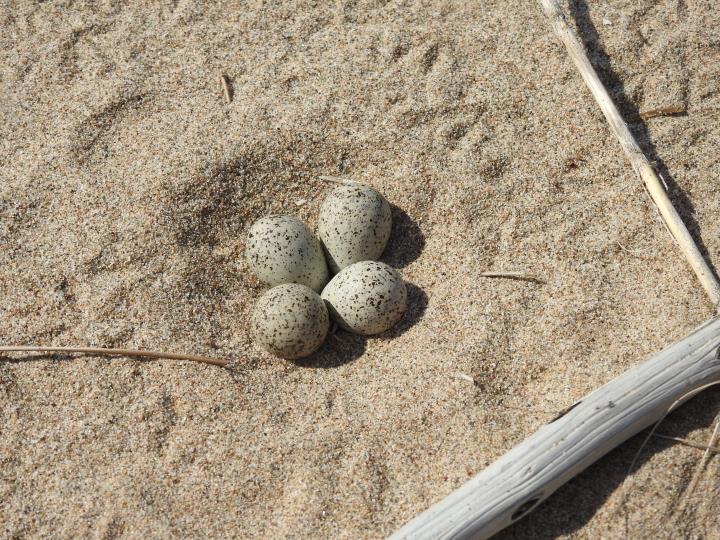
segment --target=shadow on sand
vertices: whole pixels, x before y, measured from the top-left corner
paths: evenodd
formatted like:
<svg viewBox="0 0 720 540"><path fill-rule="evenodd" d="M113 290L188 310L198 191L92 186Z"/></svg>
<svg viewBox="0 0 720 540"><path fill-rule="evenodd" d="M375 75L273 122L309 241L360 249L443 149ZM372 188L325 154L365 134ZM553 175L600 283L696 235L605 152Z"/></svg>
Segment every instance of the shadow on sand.
<svg viewBox="0 0 720 540"><path fill-rule="evenodd" d="M407 309L402 319L391 329L376 336L364 336L355 334L338 329L334 335L329 336L323 346L315 353L307 358L299 359L294 362L297 366L311 368L334 368L339 367L357 359L365 352L369 340L376 339L389 340L400 336L420 321L424 315L428 305L428 296L423 290L411 283L406 282L407 292Z"/></svg>
<svg viewBox="0 0 720 540"><path fill-rule="evenodd" d="M630 476L628 470L649 432L649 427L606 455L559 489L529 515L494 537L500 540L511 540L528 539L547 540L569 535L585 526L610 496L627 480L627 499L633 501L633 491L641 488L642 473L637 480L630 480L638 470L657 454L670 447L681 443L652 436L641 452ZM710 427L720 407L720 389L715 387L694 398L669 415L655 432L683 438L697 429ZM609 529L602 534L606 537L624 537L626 512L617 507L612 515L613 521ZM679 478L675 493L669 492L657 503L671 508L673 499L684 487ZM633 528L632 516L629 516L629 538L634 538L639 532ZM686 452L702 457L704 451L684 446ZM643 531L643 537L653 537L647 531Z"/></svg>

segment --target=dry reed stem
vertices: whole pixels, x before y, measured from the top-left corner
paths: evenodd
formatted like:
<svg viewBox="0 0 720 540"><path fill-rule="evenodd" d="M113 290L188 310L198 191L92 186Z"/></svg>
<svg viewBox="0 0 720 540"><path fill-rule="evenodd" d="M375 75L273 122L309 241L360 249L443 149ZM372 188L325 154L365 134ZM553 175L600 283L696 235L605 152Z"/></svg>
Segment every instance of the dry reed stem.
<svg viewBox="0 0 720 540"><path fill-rule="evenodd" d="M720 283L703 257L695 242L672 203L652 165L642 151L619 112L591 63L580 40L570 26L561 10L557 0L539 0L541 7L548 18L556 34L565 46L569 54L606 118L612 131L618 139L634 169L644 184L662 219L698 278L716 309L720 306Z"/></svg>
<svg viewBox="0 0 720 540"><path fill-rule="evenodd" d="M209 364L224 367L228 365L230 361L196 355L149 351L112 348L74 347L53 347L31 346L0 346L0 352L39 352L62 353L76 353L106 355L136 357L142 357L162 359L185 360Z"/></svg>

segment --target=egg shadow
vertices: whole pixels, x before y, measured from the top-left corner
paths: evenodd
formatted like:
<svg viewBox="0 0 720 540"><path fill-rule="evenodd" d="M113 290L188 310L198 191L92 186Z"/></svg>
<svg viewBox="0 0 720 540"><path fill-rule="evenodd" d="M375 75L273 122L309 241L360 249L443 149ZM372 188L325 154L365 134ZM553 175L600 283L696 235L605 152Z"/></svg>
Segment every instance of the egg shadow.
<svg viewBox="0 0 720 540"><path fill-rule="evenodd" d="M391 203L392 221L392 226L390 238L381 258L382 261L396 268L404 268L414 261L419 258L425 246L425 237L417 222L412 219L403 209Z"/></svg>
<svg viewBox="0 0 720 540"><path fill-rule="evenodd" d="M397 324L377 337L384 340L390 340L399 337L419 322L425 315L429 302L429 296L419 287L411 282L406 282L407 296L407 301L405 314Z"/></svg>
<svg viewBox="0 0 720 540"><path fill-rule="evenodd" d="M367 347L367 337L355 334L338 329L335 333L329 334L321 347L314 353L307 357L292 361L298 367L322 369L327 369L340 367L353 361L361 357L364 353Z"/></svg>
<svg viewBox="0 0 720 540"><path fill-rule="evenodd" d="M419 322L423 317L427 309L429 301L428 295L419 287L406 281L407 295L407 305L405 313L400 321L392 328L383 333L372 336L358 335L338 328L335 332L329 335L320 349L309 357L296 360L293 363L299 367L324 369L340 367L360 358L366 351L368 341L373 339L390 340L399 337Z"/></svg>

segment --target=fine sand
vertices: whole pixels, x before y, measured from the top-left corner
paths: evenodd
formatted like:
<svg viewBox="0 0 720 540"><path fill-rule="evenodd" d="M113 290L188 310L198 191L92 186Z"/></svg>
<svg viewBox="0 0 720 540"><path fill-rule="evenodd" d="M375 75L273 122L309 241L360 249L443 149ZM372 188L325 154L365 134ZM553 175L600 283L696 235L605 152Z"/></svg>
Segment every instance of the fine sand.
<svg viewBox="0 0 720 540"><path fill-rule="evenodd" d="M0 344L126 347L204 354L233 360L230 369L177 361L13 354L0 358L0 538L381 538L447 494L579 398L685 334L712 315L712 307L665 230L588 91L534 1L386 0L199 2L184 0L157 2L0 0ZM668 183L673 199L715 266L720 266L720 13L710 1L573 0L564 6L632 128ZM377 188L394 206L394 233L383 260L400 269L409 284L409 309L401 324L385 335L368 339L340 332L313 357L292 364L256 348L247 327L253 304L263 290L243 262L244 233L253 220L270 213L293 213L314 227L320 202L332 185L316 181L320 175L349 176ZM626 472L644 437L637 436L590 468L501 538L617 538L629 531L630 538L720 538L720 456L710 461L687 504L680 505L703 452L665 439L651 438L631 476ZM720 390L709 390L671 415L657 432L707 443L720 402ZM528 271L546 283L482 278L488 270ZM687 113L640 121L639 112L678 105ZM228 104L218 79L225 73L234 98Z"/></svg>

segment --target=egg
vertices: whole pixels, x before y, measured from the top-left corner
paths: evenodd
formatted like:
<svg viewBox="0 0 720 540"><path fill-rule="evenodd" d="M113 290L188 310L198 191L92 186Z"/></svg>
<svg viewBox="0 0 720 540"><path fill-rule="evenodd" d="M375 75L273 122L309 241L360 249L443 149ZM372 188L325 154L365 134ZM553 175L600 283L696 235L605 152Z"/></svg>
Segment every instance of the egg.
<svg viewBox="0 0 720 540"><path fill-rule="evenodd" d="M363 261L351 265L339 272L328 284L323 291L321 296L328 306L330 314L340 327L351 332L367 335L377 334L390 328L400 320L406 308L407 293L405 285L398 271L384 263L372 261Z"/></svg>
<svg viewBox="0 0 720 540"><path fill-rule="evenodd" d="M297 283L307 286L319 293L330 278L321 243L301 221L293 217L281 215L272 215L260 219L252 225L248 233L245 255L249 266L258 279L271 286L289 283Z"/></svg>
<svg viewBox="0 0 720 540"><path fill-rule="evenodd" d="M327 307L319 295L307 286L299 284L284 284L272 288L260 297L253 312L252 319L252 329L258 344L274 355L288 359L298 359L309 355L318 349L325 339L329 328L329 317Z"/></svg>
<svg viewBox="0 0 720 540"><path fill-rule="evenodd" d="M383 252L390 236L392 219L390 206L387 200L375 190L366 185L355 182L349 182L332 191L322 204L319 214L317 232L325 248L330 269L335 273L356 262L368 260L377 260Z"/></svg>

